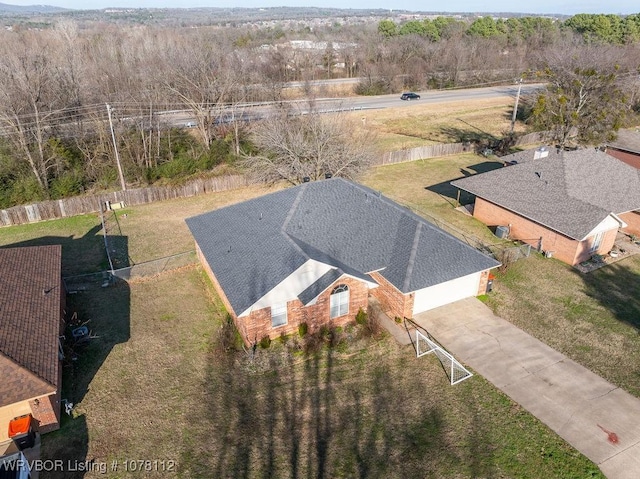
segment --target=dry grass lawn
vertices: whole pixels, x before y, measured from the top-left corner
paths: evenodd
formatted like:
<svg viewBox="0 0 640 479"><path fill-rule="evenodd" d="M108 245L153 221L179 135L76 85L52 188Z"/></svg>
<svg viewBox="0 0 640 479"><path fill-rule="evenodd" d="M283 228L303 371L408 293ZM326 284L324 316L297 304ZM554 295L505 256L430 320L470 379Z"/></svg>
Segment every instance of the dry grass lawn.
<svg viewBox="0 0 640 479"><path fill-rule="evenodd" d="M211 285L199 268L190 267L142 281L81 293L72 302L99 337L79 353L79 359L65 368L64 396L75 402L74 419L66 418L60 431L43 437L43 458L108 463L108 472L73 473L68 471L47 475L53 478L134 477L124 469L123 462L134 460L159 461L148 471L137 473L139 477L223 478L304 477L336 478L473 477L601 477L596 467L478 375L452 388L435 357L416 359L411 346L401 348L388 336L376 341L362 339L354 326L337 333L343 341L332 348L323 347L317 353L305 354L296 346L302 340L291 337L286 344L276 341L269 350L259 350L253 361L244 352L222 353L216 344L224 313ZM120 464L117 472L110 469L114 459Z"/></svg>
<svg viewBox="0 0 640 479"><path fill-rule="evenodd" d="M376 135L379 148L383 151L392 151L439 143L453 143L469 141L494 140L503 136L505 131L509 131L513 106L513 98L506 96L501 98L478 100L471 102L460 101L437 104L415 102L408 108L388 108L381 110L368 110L350 114L358 125L362 127L361 118L365 118L365 128ZM525 126L519 122L516 125L516 132L525 132Z"/></svg>

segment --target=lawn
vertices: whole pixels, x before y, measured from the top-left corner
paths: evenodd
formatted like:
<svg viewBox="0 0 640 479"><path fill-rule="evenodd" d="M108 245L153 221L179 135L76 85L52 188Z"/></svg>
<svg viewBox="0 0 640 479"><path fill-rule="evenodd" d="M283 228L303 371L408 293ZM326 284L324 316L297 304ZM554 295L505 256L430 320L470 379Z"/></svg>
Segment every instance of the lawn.
<svg viewBox="0 0 640 479"><path fill-rule="evenodd" d="M292 337L287 344L275 343L252 360L243 352L222 353L216 343L225 315L210 282L196 265L148 278L70 295L69 304L98 336L64 368L63 397L75 403L74 418L64 418L62 430L43 437L43 458L93 460L97 463L130 460L166 461L150 464L165 471L145 472L143 477L533 477L601 477L598 468L478 375L452 388L435 358L416 359L410 347L400 349L389 336L376 341L360 339L358 329L343 330L344 343L307 355L294 346L301 341ZM534 255L499 273L493 292L484 299L498 314L638 397L640 393L640 304L636 295L640 284L640 257L633 257L584 276L558 261ZM501 166L498 162L471 154L374 168L362 179L365 184L404 204L469 242L500 243L483 224L455 210L458 197L448 181ZM187 217L266 193L273 188L255 187L128 208L116 214L130 261L139 263L193 249L193 241L183 220ZM63 271L65 275L103 270L106 266L100 220L95 214L80 217L1 229L0 245L63 244ZM121 464L119 471L78 473L76 477L130 477ZM69 472L46 477L73 477Z"/></svg>
<svg viewBox="0 0 640 479"><path fill-rule="evenodd" d="M392 151L440 143L452 143L494 140L503 137L505 132L510 129L513 100L509 95L501 98L478 100L472 102L458 101L439 104L432 104L413 102L410 108L387 108L383 110L364 111L351 114L358 124L376 135L379 148L383 151ZM515 129L516 133L524 133L526 128L522 123L518 122Z"/></svg>
<svg viewBox="0 0 640 479"><path fill-rule="evenodd" d="M299 337L291 338L284 344L276 340L268 350L259 349L252 360L244 351L222 352L217 337L225 315L212 286L200 268L193 266L140 281L79 293L70 300L98 337L78 354L78 360L65 367L63 397L75 402L74 418L64 418L62 430L43 437L43 459L108 463L106 474L96 469L83 477L129 477L135 475L124 470L124 461L139 460L156 461L141 477L208 477L251 478L274 477L379 478L424 477L600 477L597 467L478 375L452 388L435 357L416 358L410 346L402 348L387 335L378 340L362 338L354 326L338 332L339 344L304 354ZM55 479L84 476L67 472L47 474ZM118 471L111 470L112 461L118 461Z"/></svg>
<svg viewBox="0 0 640 479"><path fill-rule="evenodd" d="M458 236L464 236L476 238L488 243L499 243L500 241L480 222L453 209L458 205L458 190L449 184L452 180L502 167L502 163L493 157L487 158L474 154L435 158L373 168L361 179L364 184L405 205L428 219ZM464 204L470 202L470 195L461 191L460 202Z"/></svg>

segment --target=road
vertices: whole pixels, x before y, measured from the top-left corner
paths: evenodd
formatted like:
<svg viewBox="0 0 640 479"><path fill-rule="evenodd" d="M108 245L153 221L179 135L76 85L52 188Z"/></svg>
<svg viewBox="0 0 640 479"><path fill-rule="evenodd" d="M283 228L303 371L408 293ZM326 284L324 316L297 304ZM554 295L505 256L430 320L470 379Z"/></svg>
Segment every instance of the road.
<svg viewBox="0 0 640 479"><path fill-rule="evenodd" d="M340 103L346 107L369 109L377 109L393 107L409 107L419 103L424 104L424 103L433 104L457 101L469 101L502 97L509 96L515 98L517 91L517 85L510 86L499 86L482 88L451 90L430 90L422 92L420 91L415 92L421 96L420 100L412 100L404 101L400 100L400 94L387 95L370 97L356 97L340 99L327 99L323 101ZM533 92L541 87L543 84L532 84L530 85L523 85L521 93L523 95Z"/></svg>
<svg viewBox="0 0 640 479"><path fill-rule="evenodd" d="M337 111L394 108L408 108L420 104L434 104L458 101L471 101L504 97L510 97L515 98L518 89L517 85L510 85L468 89L416 91L422 97L418 100L401 101L400 94L360 97L330 98L320 98L315 100L318 111L327 113ZM236 105L236 111L241 110L247 120L255 120L269 116L274 103ZM175 126L195 126L195 119L186 110L181 112L171 112L169 123ZM296 105L301 114L308 112L308 102L305 100L289 101L290 105ZM542 84L528 84L522 86L521 95L529 94L542 87Z"/></svg>

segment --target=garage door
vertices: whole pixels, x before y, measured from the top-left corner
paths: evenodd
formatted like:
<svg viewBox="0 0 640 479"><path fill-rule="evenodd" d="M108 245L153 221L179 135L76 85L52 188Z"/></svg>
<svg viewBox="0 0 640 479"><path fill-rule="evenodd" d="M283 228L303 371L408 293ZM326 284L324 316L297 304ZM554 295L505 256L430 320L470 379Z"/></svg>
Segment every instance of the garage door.
<svg viewBox="0 0 640 479"><path fill-rule="evenodd" d="M419 313L425 311L469 297L476 296L478 291L481 273L476 273L435 285L431 287L416 291L414 295L414 303L413 312L414 316Z"/></svg>

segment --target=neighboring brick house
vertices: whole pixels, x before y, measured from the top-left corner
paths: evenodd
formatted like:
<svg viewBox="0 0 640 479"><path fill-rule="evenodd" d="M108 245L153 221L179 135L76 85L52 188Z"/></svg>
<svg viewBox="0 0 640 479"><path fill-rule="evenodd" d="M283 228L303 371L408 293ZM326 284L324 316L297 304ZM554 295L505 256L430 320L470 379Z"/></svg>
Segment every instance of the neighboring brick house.
<svg viewBox="0 0 640 479"><path fill-rule="evenodd" d="M640 227L640 171L597 149L586 149L571 151L547 150L541 155L538 148L503 157L511 166L453 181L453 185L476 196L472 215L489 226L503 226L508 228L510 237L530 244L571 265L575 265L590 258L593 254L606 254L612 249L619 228L632 234L636 227Z"/></svg>
<svg viewBox="0 0 640 479"><path fill-rule="evenodd" d="M499 263L372 190L338 178L300 185L185 220L196 240L196 248L201 261L247 344L251 344L266 336L273 338L294 332L303 321L313 331L324 325L342 325L354 320L359 309L367 310L369 295L376 296L390 316L411 317L420 312L485 292L488 271Z"/></svg>
<svg viewBox="0 0 640 479"><path fill-rule="evenodd" d="M63 331L63 318L65 303L65 294L61 274L61 245L12 248L0 248L0 442L7 439L8 422L15 417L30 413L38 420L40 433L59 429L61 374L59 338Z"/></svg>

